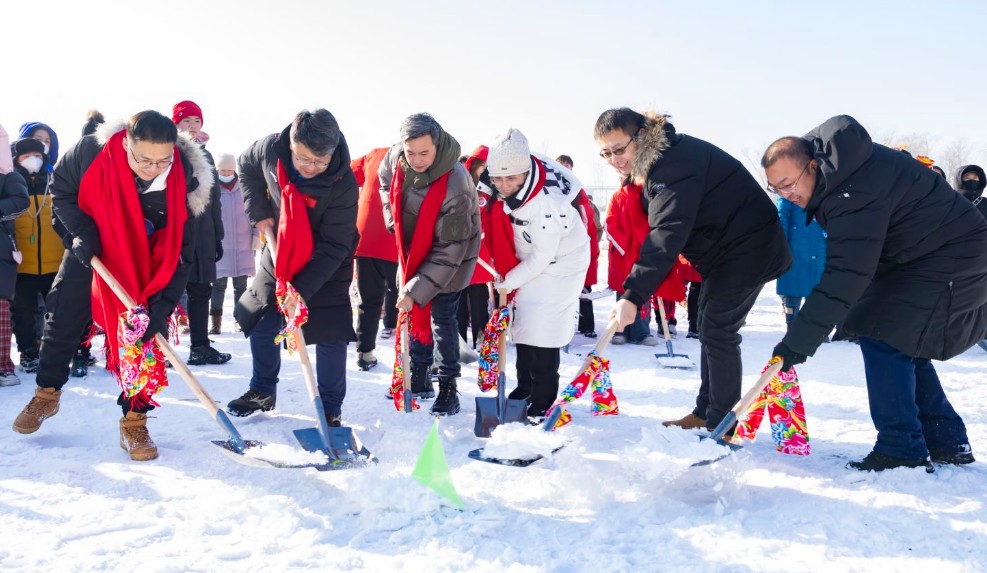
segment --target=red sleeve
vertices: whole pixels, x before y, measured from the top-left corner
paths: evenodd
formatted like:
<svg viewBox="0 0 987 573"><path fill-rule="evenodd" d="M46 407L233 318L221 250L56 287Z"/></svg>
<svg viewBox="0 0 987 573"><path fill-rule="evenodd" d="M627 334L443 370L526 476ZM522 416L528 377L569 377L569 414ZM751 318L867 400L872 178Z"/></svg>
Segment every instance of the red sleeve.
<svg viewBox="0 0 987 573"><path fill-rule="evenodd" d="M362 188L365 182L365 174L364 163L367 156L362 156L362 157L352 160L351 164L351 168L356 178L358 187Z"/></svg>

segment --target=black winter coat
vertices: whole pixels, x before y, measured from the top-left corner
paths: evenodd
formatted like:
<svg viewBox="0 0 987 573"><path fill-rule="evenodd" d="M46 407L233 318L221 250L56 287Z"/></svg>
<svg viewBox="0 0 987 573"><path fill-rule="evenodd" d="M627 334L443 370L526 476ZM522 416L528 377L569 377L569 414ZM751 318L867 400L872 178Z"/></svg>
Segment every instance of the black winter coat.
<svg viewBox="0 0 987 573"><path fill-rule="evenodd" d="M189 274L189 283L214 283L217 277L216 262L216 243L224 238L224 230L222 218L219 183L216 177L214 160L210 153L203 147L202 150L213 172L215 182L210 191L210 202L206 211L195 219L194 227L196 236L196 242L195 252Z"/></svg>
<svg viewBox="0 0 987 573"><path fill-rule="evenodd" d="M814 149L814 158L821 165L816 186L807 208L807 217L814 217L828 233L826 266L821 279L790 326L783 342L797 352L811 356L832 327L844 318L847 331L883 341L909 356L945 360L962 352L987 335L987 222L962 195L952 190L945 179L908 156L873 142L865 129L850 116L834 116L805 136Z"/></svg>
<svg viewBox="0 0 987 573"><path fill-rule="evenodd" d="M126 127L122 124L112 125L104 123L99 126L96 134L83 137L67 152L59 160L54 169L51 189L54 214L59 223L54 227L62 236L64 247L70 248L75 236L81 236L85 240L98 234L95 221L78 206L78 196L83 176L108 140L116 133ZM150 298L148 304L158 304L173 310L185 289L195 248L194 219L208 208L209 190L214 185L213 173L199 146L180 134L177 144L187 183L187 219L183 227L183 238L178 264L171 280L160 292ZM112 256L112 241L104 237L101 241L104 256Z"/></svg>
<svg viewBox="0 0 987 573"><path fill-rule="evenodd" d="M642 186L642 200L649 219L650 231L624 284L625 290L623 297L640 306L650 298L671 269L681 252L704 278L704 288L716 288L719 293L754 288L780 276L791 266L792 260L776 208L764 190L742 164L724 151L705 141L678 133L666 117L648 113L643 133L637 137L638 150L634 160L632 175L633 181Z"/></svg>
<svg viewBox="0 0 987 573"><path fill-rule="evenodd" d="M976 206L981 215L987 218L987 201L983 196L985 188L987 185L987 175L982 167L975 165L964 165L959 168L955 176L954 189L958 192L962 194ZM962 179L963 175L970 172L977 174L979 178L980 183L977 190L971 191L964 190Z"/></svg>
<svg viewBox="0 0 987 573"><path fill-rule="evenodd" d="M355 341L349 292L353 277L353 257L359 237L356 228L356 219L359 188L350 166L350 155L345 139L341 139L326 171L309 180L301 178L297 180L299 190L315 201L315 206L308 206L308 214L314 241L314 250L311 258L291 282L309 308L309 319L303 330L308 344ZM241 155L238 161L238 173L248 216L252 225L269 218L274 219L275 230L279 225L281 189L277 182L277 162L282 161L287 171L291 172L291 151L289 147L290 125L279 134L273 134L256 142ZM248 336L268 307L275 304L275 282L271 250L265 246L260 267L252 284L237 303L234 317Z"/></svg>
<svg viewBox="0 0 987 573"><path fill-rule="evenodd" d="M0 174L0 299L12 300L14 296L17 274L18 263L14 260L13 253L16 247L15 240L15 226L14 222L29 206L27 184L23 177L17 171L6 174Z"/></svg>

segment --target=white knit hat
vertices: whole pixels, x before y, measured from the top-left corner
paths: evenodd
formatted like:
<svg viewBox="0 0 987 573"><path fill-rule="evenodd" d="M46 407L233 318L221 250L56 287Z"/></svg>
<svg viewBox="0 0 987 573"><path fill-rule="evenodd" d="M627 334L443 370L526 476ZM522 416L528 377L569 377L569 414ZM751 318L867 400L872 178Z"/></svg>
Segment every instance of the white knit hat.
<svg viewBox="0 0 987 573"><path fill-rule="evenodd" d="M218 160L216 162L216 170L225 169L236 169L236 158L231 154L225 153L220 155Z"/></svg>
<svg viewBox="0 0 987 573"><path fill-rule="evenodd" d="M509 176L527 172L531 169L531 162L530 151L526 137L518 129L510 128L505 132L498 135L490 145L487 161L487 167L490 177L497 177Z"/></svg>

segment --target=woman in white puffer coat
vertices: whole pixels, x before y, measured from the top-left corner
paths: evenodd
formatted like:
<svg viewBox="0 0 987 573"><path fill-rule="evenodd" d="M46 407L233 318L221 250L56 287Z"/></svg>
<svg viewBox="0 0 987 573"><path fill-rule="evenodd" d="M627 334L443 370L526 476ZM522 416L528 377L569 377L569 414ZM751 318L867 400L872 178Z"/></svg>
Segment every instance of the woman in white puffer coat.
<svg viewBox="0 0 987 573"><path fill-rule="evenodd" d="M559 387L560 348L570 341L576 326L578 303L590 257L589 239L582 219L570 203L582 187L569 171L552 160L531 155L525 135L513 128L497 137L490 146L487 169L495 194L483 211L484 238L496 268L503 280L494 286L513 293L513 316L509 333L517 352L518 387L509 395L511 399L528 399L530 417L540 418L556 399Z"/></svg>

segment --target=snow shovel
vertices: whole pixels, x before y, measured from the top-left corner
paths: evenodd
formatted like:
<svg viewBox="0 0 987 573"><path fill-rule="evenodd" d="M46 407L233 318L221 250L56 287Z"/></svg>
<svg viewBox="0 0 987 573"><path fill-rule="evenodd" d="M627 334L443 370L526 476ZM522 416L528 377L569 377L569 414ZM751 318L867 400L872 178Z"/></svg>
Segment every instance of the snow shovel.
<svg viewBox="0 0 987 573"><path fill-rule="evenodd" d="M226 414L218 408L215 402L198 381L164 336L159 333L154 336L156 342L175 369L218 424L228 434L229 440L211 442L222 448L236 460L249 465L272 465L276 467L291 467L272 461L263 460L255 456L243 456L249 449L264 446L262 442L243 439ZM98 257L92 257L91 266L107 284L125 306L132 310L137 306L136 302L124 289Z"/></svg>
<svg viewBox="0 0 987 573"><path fill-rule="evenodd" d="M479 396L475 398L476 404L476 417L474 431L475 436L483 438L490 437L493 429L502 424L516 422L527 422L527 400L510 399L506 398L506 375L505 371L506 359L507 336L506 331L500 333L498 337L498 370L497 393L496 398ZM506 300L506 293L505 289L500 289L500 296L502 301Z"/></svg>
<svg viewBox="0 0 987 573"><path fill-rule="evenodd" d="M742 448L742 446L728 442L723 439L727 432L737 424L739 420L753 404L759 395L783 367L783 363L779 361L768 368L759 378L742 398L715 428L709 436L700 436L700 440L711 439L722 445L727 446L731 450L721 456L710 460L703 460L695 463L690 467L696 467L709 465L727 457L731 453Z"/></svg>
<svg viewBox="0 0 987 573"><path fill-rule="evenodd" d="M657 297L659 311L667 350L666 354L656 353L655 356L661 366L665 368L682 369L692 369L696 366L687 355L674 353L662 299Z"/></svg>

